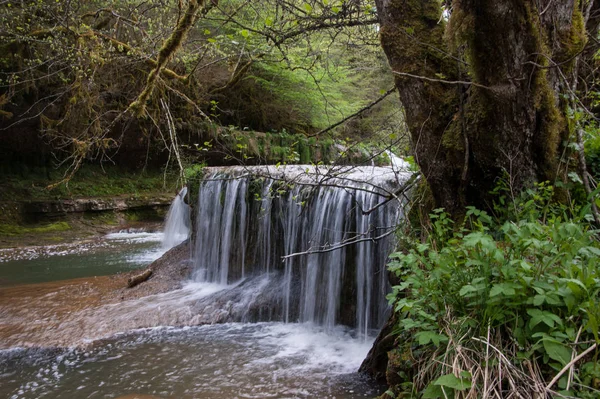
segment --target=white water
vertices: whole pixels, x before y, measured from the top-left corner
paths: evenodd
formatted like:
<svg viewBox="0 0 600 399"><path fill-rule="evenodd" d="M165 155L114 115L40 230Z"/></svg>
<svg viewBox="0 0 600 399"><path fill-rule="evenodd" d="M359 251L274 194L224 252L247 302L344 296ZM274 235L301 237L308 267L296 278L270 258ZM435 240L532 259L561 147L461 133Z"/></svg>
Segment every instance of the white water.
<svg viewBox="0 0 600 399"><path fill-rule="evenodd" d="M380 392L355 372L370 348L371 341L364 341L351 336L348 330L340 327L326 331L321 327L307 324L258 323L254 324L229 323L225 324L182 328L162 327L141 330L119 335L89 347L54 351L16 350L0 352L0 396L8 398L113 398L129 395L141 394L159 398L258 398L351 398L374 397Z"/></svg>
<svg viewBox="0 0 600 399"><path fill-rule="evenodd" d="M411 167L410 164L400 157L399 157L393 153L389 150L384 151L388 156L390 159L391 164L392 168L396 171L405 172L409 171L410 167Z"/></svg>
<svg viewBox="0 0 600 399"><path fill-rule="evenodd" d="M188 238L190 231L190 208L185 202L185 197L187 194L187 187L184 187L173 200L166 217L162 245L163 249L167 250L176 246Z"/></svg>
<svg viewBox="0 0 600 399"><path fill-rule="evenodd" d="M391 168L368 168L332 174L321 168L309 168L312 174L305 174L305 167L293 167L283 171L272 168L259 168L268 174L262 179L248 176L243 169L219 169L200 187L197 222L198 233L194 248L197 281L171 292L65 314L57 326L73 345L86 342L90 345L75 348L41 351L33 349L0 351L0 397L19 398L114 398L123 395L145 394L163 398L355 398L377 396L378 390L355 373L371 346L373 329L381 326L387 310L385 295L388 286L385 265L393 235L375 239L392 230L401 215L400 203L385 202L386 195L405 178ZM107 242L157 242L161 234L137 232L121 232L106 236ZM319 247L327 251L282 260L281 256ZM351 238L361 241L336 250L335 245ZM34 322L23 324L24 343L30 326ZM32 320L54 316L30 314ZM280 183L283 178L295 181L292 186ZM48 330L47 343L57 332ZM182 195L173 201L184 205ZM142 326L154 328L131 331Z"/></svg>
<svg viewBox="0 0 600 399"><path fill-rule="evenodd" d="M278 289L263 300L268 311L259 312L251 321L311 322L332 329L339 324L355 327L363 337L383 324L388 309L385 297L388 288L386 264L395 228L402 214L399 202L386 200L394 188L406 179L406 175L391 168L339 168L335 170L299 165L283 167L210 168L208 177L199 190L196 239L194 244L195 280L226 284L251 276L268 275L280 276ZM288 255L306 251L303 255L284 258Z"/></svg>

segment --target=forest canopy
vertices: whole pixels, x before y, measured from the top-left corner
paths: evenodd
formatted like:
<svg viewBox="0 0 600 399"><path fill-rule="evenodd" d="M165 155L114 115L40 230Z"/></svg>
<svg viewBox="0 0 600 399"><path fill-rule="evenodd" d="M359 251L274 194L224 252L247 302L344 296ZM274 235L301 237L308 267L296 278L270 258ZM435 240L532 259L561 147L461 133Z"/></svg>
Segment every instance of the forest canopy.
<svg viewBox="0 0 600 399"><path fill-rule="evenodd" d="M2 53L0 83L1 137L13 151L23 145L23 153L40 148L24 143L43 142L47 147L47 159L54 158L75 170L83 162L128 162L134 158L138 165L154 155L158 164L165 162L166 151L176 145L216 146L222 126L254 131L314 134L362 109L394 86L378 41L374 5L366 3L329 2L229 1L216 2L146 1L4 2L0 22ZM400 105L390 97L365 113L334 131L337 139L367 139L383 131L391 145L404 131ZM34 136L23 141L23 131ZM331 140L331 133L322 137Z"/></svg>

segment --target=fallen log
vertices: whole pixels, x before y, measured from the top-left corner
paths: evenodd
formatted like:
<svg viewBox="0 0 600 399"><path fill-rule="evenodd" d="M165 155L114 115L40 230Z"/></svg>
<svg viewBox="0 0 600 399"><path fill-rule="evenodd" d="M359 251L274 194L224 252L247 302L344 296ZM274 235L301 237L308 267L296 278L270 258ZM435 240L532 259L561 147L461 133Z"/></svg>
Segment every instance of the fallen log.
<svg viewBox="0 0 600 399"><path fill-rule="evenodd" d="M128 279L128 288L132 288L141 283L149 279L152 274L153 273L151 269L146 270L140 274L133 276Z"/></svg>

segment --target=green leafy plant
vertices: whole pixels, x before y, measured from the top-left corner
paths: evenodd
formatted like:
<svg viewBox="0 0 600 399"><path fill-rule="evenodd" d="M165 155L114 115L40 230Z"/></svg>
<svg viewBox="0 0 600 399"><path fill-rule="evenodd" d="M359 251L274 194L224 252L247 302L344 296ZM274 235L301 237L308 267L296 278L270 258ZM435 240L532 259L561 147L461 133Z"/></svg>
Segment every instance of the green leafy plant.
<svg viewBox="0 0 600 399"><path fill-rule="evenodd" d="M494 391L502 397L516 394L529 397L554 393L582 397L598 393L591 386L599 367L591 367L589 362L596 359L600 316L600 246L590 228L584 221L566 218L567 210L551 205L552 186L540 184L536 188L519 195L513 203L503 199L516 219L500 222L481 210L469 207L463 225L456 227L445 212L437 210L432 214L430 233L425 241L409 240L406 250L393 254L389 269L402 280L388 297L400 316L396 332L411 338L396 350L409 351L418 370L412 386L426 398L463 397L480 397L489 395ZM579 363L564 369L578 354L590 351Z"/></svg>

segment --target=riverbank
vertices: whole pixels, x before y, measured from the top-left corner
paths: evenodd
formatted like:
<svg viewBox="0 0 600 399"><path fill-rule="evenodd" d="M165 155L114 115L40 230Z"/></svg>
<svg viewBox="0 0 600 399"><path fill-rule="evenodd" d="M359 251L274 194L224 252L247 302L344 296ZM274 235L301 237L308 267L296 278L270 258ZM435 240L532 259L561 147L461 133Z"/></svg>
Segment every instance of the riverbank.
<svg viewBox="0 0 600 399"><path fill-rule="evenodd" d="M108 198L82 198L46 201L0 202L0 212L3 216L0 221L0 248L9 248L59 244L97 238L108 233L121 230L134 229L141 225L152 223L159 227L163 221L172 198L165 195L133 198L124 196Z"/></svg>
<svg viewBox="0 0 600 399"><path fill-rule="evenodd" d="M37 245L50 245L94 238L115 230L135 228L139 222L161 223L176 192L176 179L171 179L158 170L136 171L115 167L102 168L86 164L67 184L60 184L53 187L52 183L59 182L64 175L63 171L50 168L28 168L22 165L17 170L0 169L0 248L22 247Z"/></svg>

